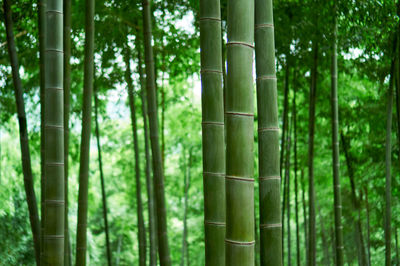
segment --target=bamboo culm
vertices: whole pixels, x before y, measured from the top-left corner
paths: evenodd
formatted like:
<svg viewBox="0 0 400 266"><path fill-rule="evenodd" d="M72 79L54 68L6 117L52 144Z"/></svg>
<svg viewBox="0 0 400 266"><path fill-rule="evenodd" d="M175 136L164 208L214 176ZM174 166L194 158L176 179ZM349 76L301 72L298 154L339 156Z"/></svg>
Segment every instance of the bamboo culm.
<svg viewBox="0 0 400 266"><path fill-rule="evenodd" d="M45 45L44 67L45 71L44 78L44 146L44 185L42 188L44 195L44 214L42 222L44 223L43 230L43 256L41 265L64 266L64 206L65 202L64 185L64 142L63 87L63 1L59 0L54 1L47 1L45 17Z"/></svg>
<svg viewBox="0 0 400 266"><path fill-rule="evenodd" d="M167 266L171 265L170 253L169 248L167 230L166 208L164 186L164 180L158 130L158 122L155 80L154 58L153 54L152 39L151 13L150 4L150 0L142 0L143 24L146 70L146 82L149 122L152 157L153 164L154 184L156 202L157 214L158 242L158 246L159 258L161 266Z"/></svg>
<svg viewBox="0 0 400 266"><path fill-rule="evenodd" d="M260 241L261 265L279 266L283 265L282 240L282 223L280 195L281 177L279 150L278 100L277 97L277 86L275 64L275 48L273 18L273 0L255 0L255 40L257 87L257 99L259 150L259 181Z"/></svg>
<svg viewBox="0 0 400 266"><path fill-rule="evenodd" d="M227 47L227 70L226 121L226 173L225 177L226 199L226 230L225 243L226 265L234 266L239 265L252 265L254 261L254 247L255 243L254 234L254 163L253 158L254 122L253 75L253 53L254 31L254 2L245 0L229 0L227 8L227 33L228 38Z"/></svg>
<svg viewBox="0 0 400 266"><path fill-rule="evenodd" d="M64 180L65 206L64 237L64 266L71 266L71 251L69 233L68 210L68 178L69 162L68 158L69 154L69 124L70 102L71 73L70 59L71 55L71 0L63 0L64 15L63 20L64 20L63 31L64 61Z"/></svg>
<svg viewBox="0 0 400 266"><path fill-rule="evenodd" d="M107 201L105 187L105 183L103 169L102 158L100 138L100 132L98 118L98 95L97 88L95 88L94 100L95 114L95 127L96 141L98 153L98 158L100 177L101 186L102 200L103 218L104 222L104 226L106 241L106 246L107 258L108 266L111 266L111 260L112 262L110 243L109 231L107 213Z"/></svg>
<svg viewBox="0 0 400 266"><path fill-rule="evenodd" d="M296 82L294 82L294 87L293 91L294 93L292 106L293 126L293 135L294 133L293 140L294 162L294 178L295 206L295 210L296 232L296 256L297 266L300 266L301 263L300 240L299 209L298 204L299 206L298 197L298 178L297 174L298 170L297 151L297 124L296 101Z"/></svg>
<svg viewBox="0 0 400 266"><path fill-rule="evenodd" d="M149 227L150 261L150 266L155 266L157 263L157 222L155 210L154 191L153 184L151 180L151 172L149 143L148 122L147 110L146 93L146 87L142 65L142 53L141 48L139 42L136 43L138 54L138 69L141 87L141 95L143 123L144 133L145 157L146 188L148 197L148 204Z"/></svg>
<svg viewBox="0 0 400 266"><path fill-rule="evenodd" d="M204 217L205 239L205 264L211 266L225 265L225 232L226 228L225 181L225 144L224 109L225 106L224 101L222 62L220 0L200 0L200 31L201 65L202 101L202 133L203 155L203 175L204 197Z"/></svg>
<svg viewBox="0 0 400 266"><path fill-rule="evenodd" d="M343 245L342 224L341 220L342 214L341 189L340 184L340 171L338 130L339 126L338 109L337 77L338 73L337 68L337 26L336 9L337 1L335 0L335 6L333 37L332 53L331 72L331 97L332 119L332 155L333 177L334 203L335 225L335 237L336 245L335 249L336 253L336 265L340 266L343 265Z"/></svg>
<svg viewBox="0 0 400 266"><path fill-rule="evenodd" d="M15 98L16 102L19 127L20 142L22 166L24 181L24 185L26 197L33 240L33 244L35 252L35 256L37 265L40 265L40 224L36 197L34 189L34 181L32 171L31 164L27 126L27 122L25 110L25 106L23 96L23 91L21 79L19 73L19 66L17 53L14 38L11 5L11 0L4 0L3 3L7 40L8 48L8 52L11 64Z"/></svg>
<svg viewBox="0 0 400 266"><path fill-rule="evenodd" d="M77 239L76 240L76 266L82 266L86 265L87 233L87 221L88 199L89 175L89 159L91 127L92 109L93 76L94 68L94 21L95 5L94 0L86 0L85 3L86 8L85 17L85 39L84 72L83 110L82 111L82 128L80 154L79 182L78 203Z"/></svg>
<svg viewBox="0 0 400 266"><path fill-rule="evenodd" d="M144 222L143 211L143 207L141 195L140 168L140 160L138 138L137 131L136 110L134 92L133 84L131 76L130 63L130 54L128 50L130 46L126 45L126 49L125 62L126 68L125 77L127 85L128 94L128 98L131 116L131 120L135 158L135 172L136 194L137 217L138 223L138 234L139 256L139 266L146 266L146 232Z"/></svg>

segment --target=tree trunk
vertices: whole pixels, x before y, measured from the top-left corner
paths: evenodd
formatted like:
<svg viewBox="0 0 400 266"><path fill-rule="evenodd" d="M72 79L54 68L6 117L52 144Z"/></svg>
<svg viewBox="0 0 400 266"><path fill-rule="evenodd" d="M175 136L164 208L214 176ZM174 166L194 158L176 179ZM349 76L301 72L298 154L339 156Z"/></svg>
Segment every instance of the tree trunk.
<svg viewBox="0 0 400 266"><path fill-rule="evenodd" d="M395 229L395 247L396 251L395 249L396 253L396 265L400 265L399 254L398 243L398 239L397 226Z"/></svg>
<svg viewBox="0 0 400 266"><path fill-rule="evenodd" d="M331 265L330 263L330 259L328 247L327 234L324 225L325 224L321 212L320 208L318 207L319 216L320 224L320 228L322 244L323 256L323 260L324 264L322 265Z"/></svg>
<svg viewBox="0 0 400 266"><path fill-rule="evenodd" d="M145 50L146 75L147 98L149 110L150 138L151 142L155 191L157 211L158 243L159 247L158 247L160 262L161 266L167 266L171 265L170 255L168 242L167 227L166 208L164 188L164 180L158 132L158 120L156 100L154 62L152 42L151 12L150 7L150 0L142 0L143 14L143 27Z"/></svg>
<svg viewBox="0 0 400 266"><path fill-rule="evenodd" d="M314 176L314 143L315 121L315 114L316 96L318 68L318 44L316 40L314 40L312 49L313 53L313 64L311 72L310 104L309 107L309 130L308 153L308 163L309 185L309 219L308 254L307 258L308 264L310 266L316 265L316 229L315 220L316 216L315 211L315 199Z"/></svg>
<svg viewBox="0 0 400 266"><path fill-rule="evenodd" d="M9 56L12 69L12 73L17 111L19 125L21 156L25 190L28 208L30 222L33 238L33 243L35 252L35 256L37 265L40 265L40 224L37 205L36 197L34 189L34 183L31 164L29 145L29 139L27 129L27 122L25 110L25 106L23 96L23 91L21 79L19 73L19 65L14 38L12 17L10 0L4 0L3 3L5 22Z"/></svg>
<svg viewBox="0 0 400 266"><path fill-rule="evenodd" d="M290 70L289 61L288 56L289 58L289 51L286 55L285 75L284 96L283 117L283 124L282 135L281 144L280 165L280 174L282 177L282 173L284 166L284 156L286 144L285 145L287 131L288 117L289 104L288 100L289 88L289 80ZM283 210L285 207L284 203L285 199L284 198L283 205ZM285 190L283 194L284 196L285 194ZM284 186L284 191L285 189L285 184ZM281 240L284 241L284 238ZM284 231L282 228L282 232ZM284 216L283 214L282 217Z"/></svg>
<svg viewBox="0 0 400 266"><path fill-rule="evenodd" d="M288 126L287 147L285 163L285 178L287 181L287 190L286 194L287 208L287 248L288 261L287 265L290 266L291 264L291 241L290 220L290 166L291 136L291 126L293 126L289 124Z"/></svg>
<svg viewBox="0 0 400 266"><path fill-rule="evenodd" d="M299 211L298 204L299 206L298 199L298 179L297 174L298 170L297 159L297 123L296 102L296 85L298 85L294 82L293 90L294 92L292 108L293 124L294 139L293 140L294 144L293 148L294 152L294 178L295 206L295 210L296 232L296 256L297 266L300 266L301 262L300 243L300 238Z"/></svg>
<svg viewBox="0 0 400 266"><path fill-rule="evenodd" d="M83 98L82 121L82 130L81 137L80 158L79 181L78 204L77 239L76 250L76 266L82 266L86 265L87 227L88 192L89 180L89 165L90 143L92 108L93 75L94 61L94 21L95 5L94 0L86 0L85 3L86 8L85 17L85 44L84 67L84 85Z"/></svg>
<svg viewBox="0 0 400 266"><path fill-rule="evenodd" d="M368 266L371 266L371 254L370 233L370 223L369 208L368 195L368 191L367 187L364 187L365 194L366 200L366 207L367 225L367 250L368 262Z"/></svg>
<svg viewBox="0 0 400 266"><path fill-rule="evenodd" d="M254 135L254 122L253 75L252 77L254 30L254 2L246 0L228 0L228 31L227 56L228 68L227 79L226 120L227 131L226 150L226 236L225 240L226 258L226 264L231 266L242 265L252 265L254 261L254 177L253 145Z"/></svg>
<svg viewBox="0 0 400 266"><path fill-rule="evenodd" d="M303 213L303 217L304 223L303 221L304 231L304 243L306 256L307 258L308 250L308 234L307 209L306 205L307 206L305 197L305 193L306 189L305 188L305 183L304 172L302 169L301 174L301 181L302 197Z"/></svg>
<svg viewBox="0 0 400 266"><path fill-rule="evenodd" d="M186 172L184 174L184 207L183 228L182 246L181 257L181 266L185 266L185 258L186 260L186 265L190 265L189 264L189 256L187 235L188 235L187 225L188 205L188 196L190 184L191 160L192 162L192 152L190 148L189 153L189 155L188 159ZM184 156L185 158L185 154L184 152Z"/></svg>
<svg viewBox="0 0 400 266"><path fill-rule="evenodd" d="M64 206L65 202L64 191L64 153L63 90L63 5L61 0L56 0L47 2L45 17L46 22L44 68L45 68L44 95L44 140L45 145L44 156L44 187L42 187L44 195L44 202L43 254L42 265L64 265Z"/></svg>
<svg viewBox="0 0 400 266"><path fill-rule="evenodd" d="M64 61L64 184L65 202L65 206L64 237L65 235L64 244L64 266L71 266L71 251L69 233L68 210L68 184L69 156L69 124L70 102L71 71L70 61L71 53L71 0L63 0L64 15L63 20L64 24L63 29Z"/></svg>
<svg viewBox="0 0 400 266"><path fill-rule="evenodd" d="M354 171L352 167L351 158L348 149L348 144L345 136L341 132L341 138L347 166L348 170L348 173L350 180L352 199L353 208L357 213L357 217L355 221L355 229L356 243L358 254L359 265L366 265L367 261L365 252L364 247L364 242L362 233L361 220L360 203L356 193L355 183L354 178Z"/></svg>
<svg viewBox="0 0 400 266"><path fill-rule="evenodd" d="M112 262L111 256L110 241L108 224L107 213L107 203L104 177L102 163L102 158L101 149L99 128L98 117L98 103L97 88L95 88L94 103L95 103L94 108L95 106L95 123L96 129L95 127L96 140L98 152L98 158L100 177L101 184L103 212L103 216L105 229L106 243L107 258L108 266L111 266L111 260Z"/></svg>
<svg viewBox="0 0 400 266"><path fill-rule="evenodd" d="M135 171L136 193L137 216L138 228L138 234L139 256L139 266L146 266L146 232L144 224L143 211L142 201L141 194L140 171L140 166L138 138L137 134L136 113L136 109L134 95L132 77L131 79L130 60L130 54L128 50L130 46L126 45L125 63L126 65L125 79L126 79L130 111L134 146L135 158Z"/></svg>
<svg viewBox="0 0 400 266"><path fill-rule="evenodd" d="M225 141L224 118L225 99L222 84L223 79L222 66L220 4L220 0L200 0L200 29L201 63L202 99L202 133L203 155L203 176L204 198L204 218L205 240L205 264L210 266L219 265L225 265L225 234L226 226L225 221L226 216L225 193Z"/></svg>
<svg viewBox="0 0 400 266"><path fill-rule="evenodd" d="M333 174L334 208L335 230L336 249L336 265L341 266L343 265L343 245L342 224L341 220L342 214L341 189L340 182L339 140L338 139L338 130L339 126L338 109L337 77L338 73L337 68L337 26L336 9L337 1L335 1L334 8L334 18L333 41L332 51L331 74L331 90L332 126L332 156Z"/></svg>
<svg viewBox="0 0 400 266"><path fill-rule="evenodd" d="M141 90L141 95L143 122L144 133L145 155L145 165L146 183L146 187L148 198L149 231L150 253L150 266L155 266L157 263L157 229L155 208L154 195L154 191L153 184L151 180L151 164L149 145L148 120L147 113L146 90L146 84L145 80L143 76L142 59L142 52L141 47L139 41L136 43L138 52L138 70L140 78Z"/></svg>
<svg viewBox="0 0 400 266"><path fill-rule="evenodd" d="M280 186L281 184L279 151L279 131L277 97L277 89L275 63L275 49L273 19L273 1L255 0L255 34L257 89L258 128L259 162L259 179L260 243L261 265L273 265L279 266L283 265L282 240L282 226Z"/></svg>

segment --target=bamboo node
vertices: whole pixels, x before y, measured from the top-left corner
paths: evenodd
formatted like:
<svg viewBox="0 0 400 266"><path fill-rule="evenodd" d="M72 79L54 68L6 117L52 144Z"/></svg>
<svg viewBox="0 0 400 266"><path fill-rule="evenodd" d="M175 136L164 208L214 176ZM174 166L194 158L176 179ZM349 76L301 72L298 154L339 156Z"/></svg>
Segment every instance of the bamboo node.
<svg viewBox="0 0 400 266"><path fill-rule="evenodd" d="M260 224L260 228L263 229L276 228L280 228L282 227L282 223L277 223L273 224Z"/></svg>
<svg viewBox="0 0 400 266"><path fill-rule="evenodd" d="M64 205L65 203L65 201L63 200L45 200L45 204L48 205Z"/></svg>
<svg viewBox="0 0 400 266"><path fill-rule="evenodd" d="M53 52L62 53L63 55L64 51L59 49L48 48L44 51L47 52Z"/></svg>
<svg viewBox="0 0 400 266"><path fill-rule="evenodd" d="M227 46L230 45L239 45L248 47L254 49L254 45L250 44L251 43L241 42L233 41L231 42L227 42L226 46L227 44Z"/></svg>
<svg viewBox="0 0 400 266"><path fill-rule="evenodd" d="M255 25L255 29L264 28L274 28L274 25L269 23L265 23L261 24L257 24Z"/></svg>
<svg viewBox="0 0 400 266"><path fill-rule="evenodd" d="M232 115L243 116L252 117L255 115L250 113L234 112L225 112L226 115Z"/></svg>
<svg viewBox="0 0 400 266"><path fill-rule="evenodd" d="M222 222L216 222L204 220L204 224L209 225L222 226L226 226L226 223Z"/></svg>
<svg viewBox="0 0 400 266"><path fill-rule="evenodd" d="M279 176L267 176L263 177L259 177L260 182L261 181L276 180L281 180L281 177Z"/></svg>
<svg viewBox="0 0 400 266"><path fill-rule="evenodd" d="M279 132L279 127L267 127L263 128L259 128L258 131L259 132L270 131L274 131Z"/></svg>
<svg viewBox="0 0 400 266"><path fill-rule="evenodd" d="M204 121L200 124L205 125L213 125L220 126L224 126L224 123L222 122L206 121Z"/></svg>
<svg viewBox="0 0 400 266"><path fill-rule="evenodd" d="M64 130L64 127L63 126L53 125L46 125L43 127L47 128L51 128L60 129Z"/></svg>
<svg viewBox="0 0 400 266"><path fill-rule="evenodd" d="M64 235L45 235L43 237L46 239L50 239L48 240L55 239L64 239Z"/></svg>
<svg viewBox="0 0 400 266"><path fill-rule="evenodd" d="M254 182L254 178L239 177L235 176L227 175L224 177L227 179L240 181L253 182Z"/></svg>
<svg viewBox="0 0 400 266"><path fill-rule="evenodd" d="M215 21L220 22L221 20L220 18L210 17L202 17L198 20L201 22L202 21Z"/></svg>
<svg viewBox="0 0 400 266"><path fill-rule="evenodd" d="M255 241L246 242L244 241L236 241L225 238L225 242L235 245L251 246L255 244Z"/></svg>
<svg viewBox="0 0 400 266"><path fill-rule="evenodd" d="M49 13L55 13L63 15L63 12L58 10L47 10L44 12Z"/></svg>

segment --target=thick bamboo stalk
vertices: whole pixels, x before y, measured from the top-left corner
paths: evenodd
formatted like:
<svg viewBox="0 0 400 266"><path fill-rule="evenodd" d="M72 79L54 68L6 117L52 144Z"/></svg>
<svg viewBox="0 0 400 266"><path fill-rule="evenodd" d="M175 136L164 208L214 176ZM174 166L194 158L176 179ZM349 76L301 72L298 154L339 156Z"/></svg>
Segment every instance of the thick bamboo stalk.
<svg viewBox="0 0 400 266"><path fill-rule="evenodd" d="M142 50L138 41L136 44L138 55L138 70L140 78L141 90L142 113L143 119L144 136L145 154L145 165L146 183L146 187L148 198L148 207L149 225L150 259L150 266L155 266L157 263L157 231L155 207L154 196L154 191L153 184L151 180L151 164L149 145L148 120L147 112L146 91L146 87L142 65Z"/></svg>
<svg viewBox="0 0 400 266"><path fill-rule="evenodd" d="M37 265L40 265L40 224L37 205L36 197L34 189L34 183L31 165L28 134L27 129L27 122L25 110L25 106L23 96L23 91L21 79L19 73L19 66L18 59L14 37L11 5L11 0L4 0L3 3L5 22L8 50L12 71L12 74L17 111L19 127L20 144L23 175L24 179L24 185L28 208L30 222L33 239L33 244L35 252L35 257Z"/></svg>
<svg viewBox="0 0 400 266"><path fill-rule="evenodd" d="M111 260L112 262L111 253L110 242L108 222L107 213L107 201L105 187L102 158L100 138L100 132L98 120L98 103L97 88L95 88L94 102L95 112L95 127L96 141L98 153L98 158L100 177L101 186L102 200L103 217L104 223L104 227L106 239L106 246L107 258L108 266L111 266Z"/></svg>
<svg viewBox="0 0 400 266"><path fill-rule="evenodd" d="M135 157L135 172L136 194L136 204L138 227L138 235L139 257L139 266L146 266L146 232L144 222L143 211L143 207L141 195L140 168L140 163L139 148L137 131L136 114L136 110L132 77L131 79L130 61L129 46L126 46L125 63L126 67L125 78L127 85L128 97L131 117L131 121L133 138Z"/></svg>
<svg viewBox="0 0 400 266"><path fill-rule="evenodd" d="M221 38L221 27L220 0L200 0L200 34L201 56L202 103L202 122L203 166L204 206L205 248L205 264L209 266L218 265L225 265L225 214L225 162L224 99L222 86L223 82Z"/></svg>
<svg viewBox="0 0 400 266"><path fill-rule="evenodd" d="M257 91L257 100L259 147L259 181L260 227L260 243L261 265L271 265L278 266L282 265L282 223L280 199L280 183L281 185L279 150L279 136L276 75L275 64L275 49L273 19L273 4L272 0L255 0L255 37L256 59Z"/></svg>
<svg viewBox="0 0 400 266"><path fill-rule="evenodd" d="M167 266L171 265L170 255L168 242L167 227L166 208L164 188L164 177L163 173L158 130L158 122L155 81L155 74L152 41L151 13L150 4L150 0L142 0L144 44L145 48L146 78L147 96L150 132L154 179L154 184L156 200L157 214L158 240L158 248L160 263L163 266Z"/></svg>
<svg viewBox="0 0 400 266"><path fill-rule="evenodd" d="M40 239L40 259L43 260L44 251L43 247L44 241L43 237L44 227L44 189L45 182L44 181L44 164L45 160L44 155L45 146L44 131L44 118L45 96L44 94L45 90L45 70L44 66L45 58L45 30L46 32L45 22L46 0L38 0L38 29L39 51L39 68L40 76L39 74L40 82L40 140L41 176L41 216Z"/></svg>
<svg viewBox="0 0 400 266"><path fill-rule="evenodd" d="M227 23L228 28L227 57L228 72L227 77L226 120L226 177L225 181L226 195L226 230L225 243L226 265L252 265L254 261L254 172L253 149L254 131L253 127L254 123L253 75L252 77L253 66L254 18L254 2L246 0L228 0Z"/></svg>
<svg viewBox="0 0 400 266"><path fill-rule="evenodd" d="M342 224L341 220L342 214L341 189L340 184L340 172L339 149L338 130L339 126L338 109L337 77L338 73L337 68L337 26L336 9L337 1L335 1L335 7L333 36L332 51L331 74L331 89L332 127L332 159L333 173L333 177L334 205L335 224L336 258L336 265L340 266L343 265L343 245Z"/></svg>
<svg viewBox="0 0 400 266"><path fill-rule="evenodd" d="M46 29L45 36L45 58L44 66L45 70L44 103L44 138L45 142L44 159L44 199L43 257L41 265L64 265L64 206L65 202L64 191L64 134L63 111L63 5L63 1L59 0L47 1L45 20Z"/></svg>
<svg viewBox="0 0 400 266"><path fill-rule="evenodd" d="M308 164L309 186L309 215L308 244L308 248L307 265L312 266L316 265L316 227L315 200L314 175L314 146L315 124L315 114L316 96L317 82L318 54L318 44L316 40L314 40L312 49L313 59L313 63L311 71L310 103L309 106L309 120L308 153Z"/></svg>
<svg viewBox="0 0 400 266"><path fill-rule="evenodd" d="M79 184L78 203L77 239L76 250L76 266L82 266L86 265L87 233L87 221L88 199L89 175L89 159L91 127L92 107L93 76L94 68L94 21L95 5L94 0L86 0L85 3L86 8L85 17L85 46L84 69L84 84L83 99L82 122L82 128L80 154Z"/></svg>
<svg viewBox="0 0 400 266"><path fill-rule="evenodd" d="M63 0L64 16L63 37L64 53L64 165L64 176L65 206L64 237L65 235L64 244L64 266L71 266L71 256L69 232L68 213L68 175L69 165L68 161L69 151L69 124L70 102L71 73L70 59L71 55L71 0Z"/></svg>

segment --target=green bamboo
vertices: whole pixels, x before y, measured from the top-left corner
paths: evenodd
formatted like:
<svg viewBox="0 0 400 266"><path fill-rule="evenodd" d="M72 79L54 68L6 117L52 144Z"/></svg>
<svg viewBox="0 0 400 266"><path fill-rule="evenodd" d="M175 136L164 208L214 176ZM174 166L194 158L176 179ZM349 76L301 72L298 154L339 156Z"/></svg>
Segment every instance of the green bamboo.
<svg viewBox="0 0 400 266"><path fill-rule="evenodd" d="M105 236L106 240L106 244L107 260L108 266L112 266L111 261L112 261L110 244L109 230L107 214L107 200L106 196L104 176L103 169L102 158L100 138L100 132L98 120L98 92L96 87L95 90L94 100L95 114L95 127L96 141L98 153L98 158L100 177L101 186L102 200L103 217L104 223Z"/></svg>
<svg viewBox="0 0 400 266"><path fill-rule="evenodd" d="M286 215L287 223L287 251L288 261L286 265L291 266L291 240L290 219L290 162L291 140L291 133L292 121L290 121L288 116L288 122L291 124L288 124L288 129L286 153L285 156L286 156L285 161L285 179L287 180L286 205L287 211Z"/></svg>
<svg viewBox="0 0 400 266"><path fill-rule="evenodd" d="M282 173L284 166L284 161L285 157L284 156L286 144L285 145L288 123L288 117L289 103L288 99L289 89L289 77L290 73L289 58L289 51L286 55L285 73L284 92L283 114L283 118L282 133L281 140L280 161L280 174L282 177ZM283 210L285 207L285 199L284 197L282 208ZM283 212L282 219L284 219L284 210ZM282 232L283 233L284 232L284 228L283 227ZM284 242L284 238L283 237L282 241ZM285 191L283 193L283 195L285 195ZM284 190L285 190L285 185L284 186ZM286 180L283 181L286 182Z"/></svg>
<svg viewBox="0 0 400 266"><path fill-rule="evenodd" d="M155 266L157 263L157 231L156 218L154 196L154 191L153 184L151 181L151 172L149 144L148 121L147 109L146 94L146 89L144 75L142 65L142 51L140 47L139 42L137 42L138 62L138 70L140 78L141 90L141 97L144 134L145 156L145 165L146 183L146 187L148 198L148 207L149 225L150 259L150 266Z"/></svg>
<svg viewBox="0 0 400 266"><path fill-rule="evenodd" d="M370 234L370 214L368 198L368 191L367 187L364 187L365 196L366 210L367 229L367 250L368 262L368 266L371 266L371 251Z"/></svg>
<svg viewBox="0 0 400 266"><path fill-rule="evenodd" d="M135 158L135 171L136 193L136 204L138 227L138 234L139 256L139 266L146 266L146 232L144 223L143 212L143 207L141 195L140 169L139 149L137 131L136 114L136 110L134 94L133 84L131 76L130 63L129 46L126 46L125 63L126 67L125 78L127 85L128 96L131 118Z"/></svg>
<svg viewBox="0 0 400 266"><path fill-rule="evenodd" d="M307 211L307 207L305 195L306 190L305 187L305 183L304 172L302 169L301 174L301 180L302 198L303 216L304 238L305 254L307 258L308 250L308 226Z"/></svg>
<svg viewBox="0 0 400 266"><path fill-rule="evenodd" d="M5 22L8 50L11 64L15 98L16 102L19 126L21 155L25 190L28 208L30 222L33 238L33 242L35 253L35 257L37 265L40 265L40 224L37 205L36 197L34 189L34 183L31 165L28 134L27 129L27 122L25 110L25 106L23 96L23 91L21 79L19 73L19 66L18 59L14 37L11 4L11 0L4 0L3 3Z"/></svg>
<svg viewBox="0 0 400 266"><path fill-rule="evenodd" d="M275 63L275 50L273 20L273 4L272 0L255 0L255 37L256 59L257 89L257 97L259 148L259 178L260 222L260 241L261 265L269 265L278 266L283 265L282 258L282 223L280 199L280 185L281 181L280 172L279 141L278 111L277 102L277 89Z"/></svg>
<svg viewBox="0 0 400 266"><path fill-rule="evenodd" d="M396 33L393 44L393 50L391 66L390 73L390 77L387 100L387 113L386 136L386 146L385 161L386 171L385 198L386 202L385 213L385 224L384 228L385 236L385 265L390 266L391 264L391 206L391 154L392 150L391 145L392 116L393 96L394 76L396 69L396 60L397 38L398 30Z"/></svg>
<svg viewBox="0 0 400 266"><path fill-rule="evenodd" d="M293 135L294 167L294 175L295 209L296 231L296 257L297 265L300 266L301 262L300 241L299 215L298 198L298 178L297 174L298 170L297 149L297 124L296 101L296 82L294 82L294 87L293 91L294 93L292 106L293 126L293 131L294 137Z"/></svg>
<svg viewBox="0 0 400 266"><path fill-rule="evenodd" d="M311 71L310 103L309 106L309 116L308 157L309 190L309 215L308 244L308 248L307 265L312 266L316 265L316 227L315 200L314 175L314 144L315 122L316 89L317 85L318 44L316 40L314 40L312 49L313 57L313 63Z"/></svg>
<svg viewBox="0 0 400 266"><path fill-rule="evenodd" d="M39 50L40 88L40 139L41 177L41 216L40 239L40 260L44 259L43 258L44 252L43 247L44 241L43 237L44 227L44 184L45 186L44 177L44 160L45 162L44 153L45 148L44 129L44 120L45 94L44 96L45 88L45 70L44 66L45 58L45 30L46 32L45 22L46 0L38 0L38 30Z"/></svg>
<svg viewBox="0 0 400 266"><path fill-rule="evenodd" d="M331 74L331 97L332 119L332 156L334 201L335 233L336 249L335 247L336 255L336 265L340 266L343 265L343 243L342 224L341 220L342 214L341 189L340 184L340 172L339 149L338 130L339 126L338 115L338 106L337 83L337 77L338 73L337 68L337 23L336 12L337 0L336 0L334 8L334 17L333 40L332 51Z"/></svg>
<svg viewBox="0 0 400 266"><path fill-rule="evenodd" d="M146 72L146 80L148 109L152 155L154 179L154 184L156 200L157 214L158 240L158 248L160 263L163 266L167 266L171 265L170 253L169 250L167 230L166 208L164 188L164 177L163 173L159 137L157 107L156 97L154 60L152 43L152 34L151 17L150 0L142 0L143 14L143 28L145 52Z"/></svg>
<svg viewBox="0 0 400 266"><path fill-rule="evenodd" d="M226 230L225 243L226 265L254 265L254 247L255 243L254 232L254 163L253 159L254 121L253 77L252 73L253 69L254 13L254 2L246 0L229 0L227 12L228 41L227 46L227 70L226 121L226 177L225 181L226 195Z"/></svg>
<svg viewBox="0 0 400 266"><path fill-rule="evenodd" d="M183 226L184 224L183 231L182 242L181 257L181 261L180 265L182 266L186 265L188 266L189 264L189 260L188 239L188 228L187 224L188 210L188 202L189 192L191 173L192 153L192 149L190 147L189 152L187 165L185 161L184 163L186 164L184 175L184 209ZM186 159L185 152L183 154L184 160ZM186 259L186 263L185 265L185 261Z"/></svg>
<svg viewBox="0 0 400 266"><path fill-rule="evenodd" d="M210 266L217 265L225 265L225 242L224 244L226 226L225 221L226 214L225 197L225 151L224 110L222 60L221 35L221 25L220 0L200 0L200 30L202 97L203 169L204 199L205 254L206 265Z"/></svg>
<svg viewBox="0 0 400 266"><path fill-rule="evenodd" d="M70 61L71 53L71 0L63 0L64 16L63 38L64 52L64 165L64 171L65 210L65 216L64 227L65 225L64 233L65 237L64 242L64 266L71 266L71 258L70 241L69 234L68 211L68 173L69 139L69 124L70 102L71 71Z"/></svg>
<svg viewBox="0 0 400 266"><path fill-rule="evenodd" d="M44 201L44 216L43 221L44 225L43 236L43 258L40 264L45 265L59 266L64 265L64 206L65 202L64 191L64 134L63 111L63 1L59 0L47 1L45 20L46 29L45 34L45 50L44 65L45 71L44 104L44 138L45 142L44 159Z"/></svg>
<svg viewBox="0 0 400 266"><path fill-rule="evenodd" d="M90 144L92 110L93 73L94 71L94 21L95 5L94 0L86 0L85 3L86 10L85 15L85 44L84 67L84 82L83 97L82 120L82 130L81 137L80 158L79 181L78 204L77 239L76 240L76 266L82 266L86 265L87 225L88 194L89 178L89 166Z"/></svg>

